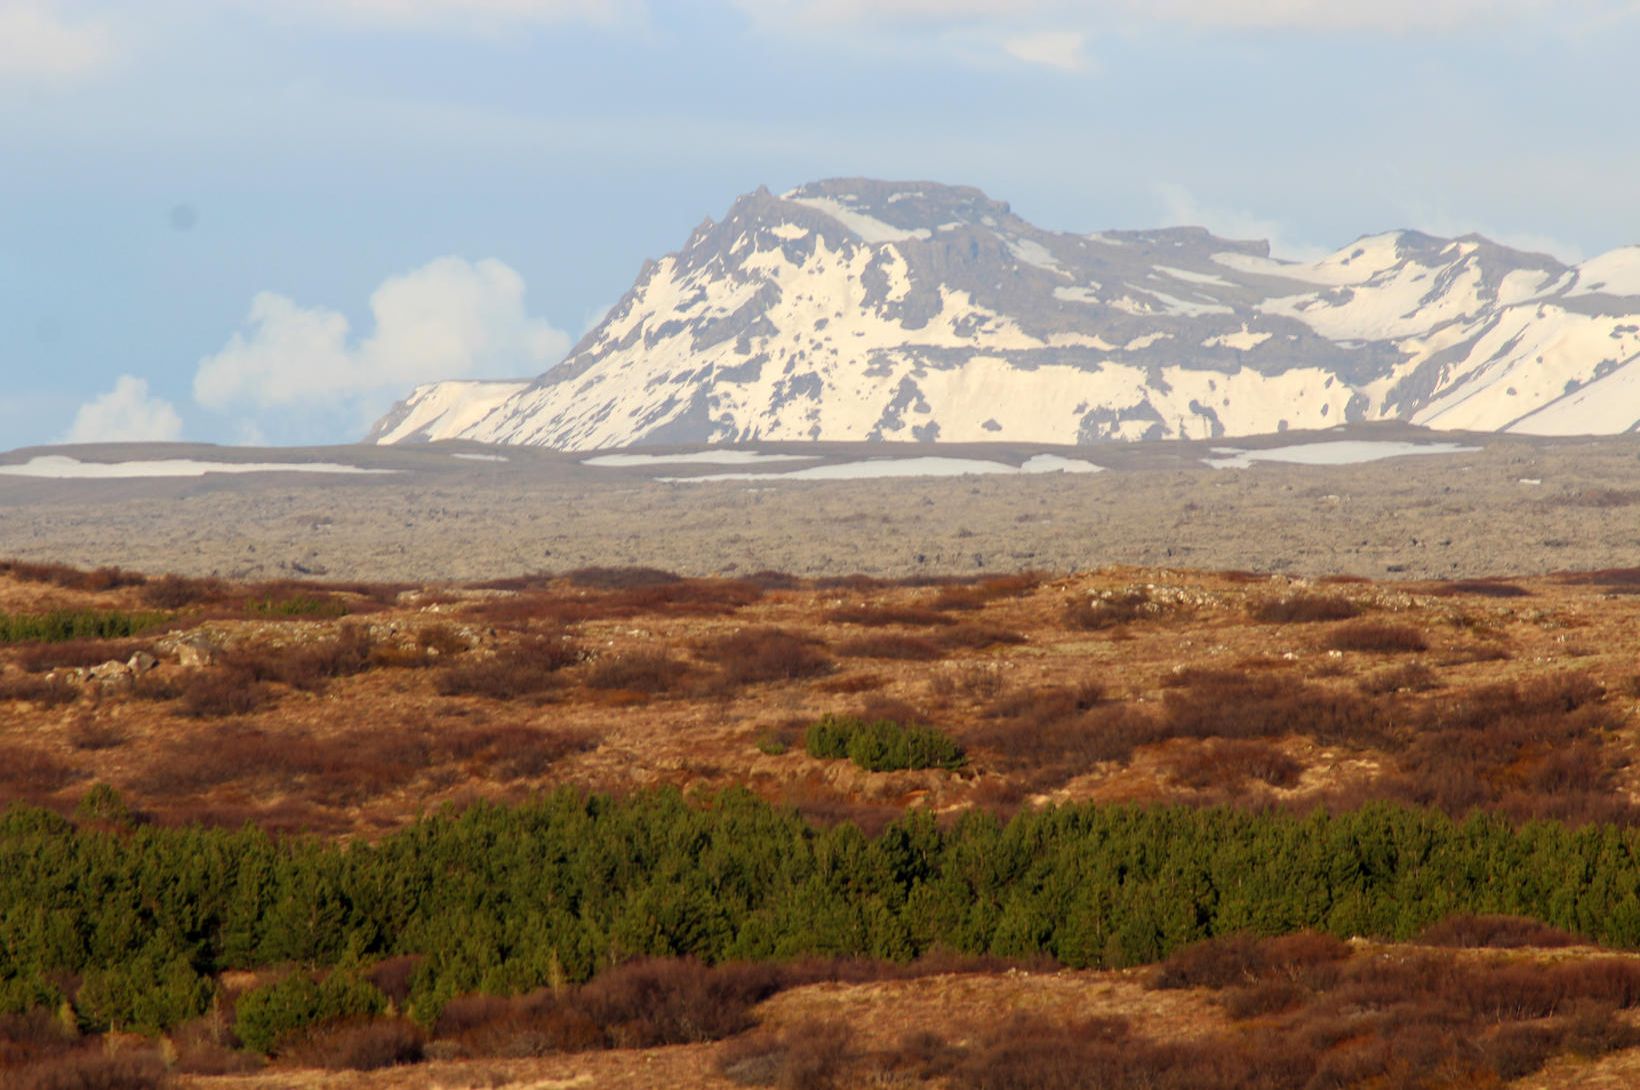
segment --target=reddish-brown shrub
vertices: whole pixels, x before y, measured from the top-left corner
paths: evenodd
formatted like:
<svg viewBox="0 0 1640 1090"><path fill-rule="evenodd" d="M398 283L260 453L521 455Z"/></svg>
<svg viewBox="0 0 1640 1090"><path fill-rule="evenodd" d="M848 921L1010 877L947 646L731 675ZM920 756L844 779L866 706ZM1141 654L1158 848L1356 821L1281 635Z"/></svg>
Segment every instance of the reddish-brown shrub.
<svg viewBox="0 0 1640 1090"><path fill-rule="evenodd" d="M599 590L623 590L675 585L684 582L684 578L672 572L646 567L587 567L568 572L564 577L567 582L576 587Z"/></svg>
<svg viewBox="0 0 1640 1090"><path fill-rule="evenodd" d="M788 573L765 569L743 577L744 581L767 591L794 590L801 589L805 584L801 578Z"/></svg>
<svg viewBox="0 0 1640 1090"><path fill-rule="evenodd" d="M1256 780L1275 787L1292 787L1303 773L1303 765L1269 742L1255 739L1209 739L1204 744L1168 755L1163 764L1173 782L1196 789L1215 788L1233 792L1250 780Z"/></svg>
<svg viewBox="0 0 1640 1090"><path fill-rule="evenodd" d="M587 733L516 725L512 726L455 728L440 732L433 745L432 756L437 759L449 759L477 765L489 776L506 780L537 778L565 757L595 748L598 740Z"/></svg>
<svg viewBox="0 0 1640 1090"><path fill-rule="evenodd" d="M1104 686L1096 680L1084 679L1075 685L1051 686L1015 691L999 695L984 712L987 717L1012 721L1014 726L1038 729L1085 713L1103 702L1106 694Z"/></svg>
<svg viewBox="0 0 1640 1090"><path fill-rule="evenodd" d="M229 592L226 584L219 579L211 578L198 579L166 574L150 580L144 585L140 596L145 604L157 608L170 610L181 609L188 606L220 602L226 598Z"/></svg>
<svg viewBox="0 0 1640 1090"><path fill-rule="evenodd" d="M693 674L688 664L659 651L636 651L597 659L592 663L584 677L584 683L590 688L601 690L617 690L656 694L672 693Z"/></svg>
<svg viewBox="0 0 1640 1090"><path fill-rule="evenodd" d="M0 1015L0 1071L12 1068L47 1057L60 1055L74 1050L81 1043L78 1033L68 1029L45 1007L36 1007L23 1013Z"/></svg>
<svg viewBox="0 0 1640 1090"><path fill-rule="evenodd" d="M851 638L837 645L838 653L846 657L855 657L918 661L933 661L943 658L945 653L941 646L929 639L903 634L882 632Z"/></svg>
<svg viewBox="0 0 1640 1090"><path fill-rule="evenodd" d="M650 1047L715 1040L739 1033L752 1025L751 1007L786 987L782 967L769 964L728 964L712 967L686 959L641 959L604 972L580 988L574 1002L606 1030L615 1047Z"/></svg>
<svg viewBox="0 0 1640 1090"><path fill-rule="evenodd" d="M42 673L57 669L68 669L98 666L111 661L125 662L138 652L154 653L152 645L144 640L103 640L87 639L19 646L14 660L25 670L32 673Z"/></svg>
<svg viewBox="0 0 1640 1090"><path fill-rule="evenodd" d="M47 706L57 706L72 703L78 700L81 694L79 687L63 678L49 678L19 674L0 676L0 701L24 701Z"/></svg>
<svg viewBox="0 0 1640 1090"><path fill-rule="evenodd" d="M265 1059L259 1054L242 1050L238 1039L232 1030L235 1014L234 994L224 991L208 1013L174 1028L169 1035L175 1054L174 1069L180 1073L215 1076L242 1074L258 1070L265 1065Z"/></svg>
<svg viewBox="0 0 1640 1090"><path fill-rule="evenodd" d="M1640 815L1616 789L1621 755L1603 744L1604 737L1623 723L1621 712L1603 702L1603 686L1583 673L1541 676L1518 684L1480 687L1429 702L1409 718L1410 739L1398 753L1402 770L1384 783L1388 795L1459 815L1477 807L1490 807L1519 820L1545 818L1577 823L1592 821L1632 822Z"/></svg>
<svg viewBox="0 0 1640 1090"><path fill-rule="evenodd" d="M860 674L847 674L818 682L815 688L823 692L839 694L854 694L878 690L887 685L888 679L880 674L862 673Z"/></svg>
<svg viewBox="0 0 1640 1090"><path fill-rule="evenodd" d="M281 1062L295 1066L336 1070L368 1071L421 1062L424 1057L425 1040L420 1028L403 1018L375 1018L370 1020L334 1022L316 1028L281 1047Z"/></svg>
<svg viewBox="0 0 1640 1090"><path fill-rule="evenodd" d="M0 761L0 799L7 801L18 799L39 799L50 795L87 775L84 771L70 766L46 750L31 745L8 743L5 749L4 759Z"/></svg>
<svg viewBox="0 0 1640 1090"><path fill-rule="evenodd" d="M1558 582L1574 585L1591 585L1610 588L1619 588L1640 587L1640 568L1610 568L1581 572L1573 572L1557 573L1556 578Z"/></svg>
<svg viewBox="0 0 1640 1090"><path fill-rule="evenodd" d="M1432 595L1447 597L1461 595L1494 598L1514 598L1531 597L1531 592L1515 584L1491 579L1449 581L1439 584L1429 590Z"/></svg>
<svg viewBox="0 0 1640 1090"><path fill-rule="evenodd" d="M845 1087L863 1085L854 1069L857 1058L851 1027L840 1022L806 1019L775 1032L754 1035L737 1040L719 1054L718 1071L735 1084L753 1086L774 1086L784 1090L840 1090Z"/></svg>
<svg viewBox="0 0 1640 1090"><path fill-rule="evenodd" d="M589 619L653 614L667 616L707 616L726 615L759 601L764 593L761 587L747 582L723 579L692 579L673 584L630 589L593 598L587 602L585 617Z"/></svg>
<svg viewBox="0 0 1640 1090"><path fill-rule="evenodd" d="M821 616L827 623L846 624L867 627L912 626L947 626L955 623L954 619L936 610L923 607L875 605L871 606L851 606L832 609Z"/></svg>
<svg viewBox="0 0 1640 1090"><path fill-rule="evenodd" d="M1336 938L1312 932L1299 933L1263 940L1247 934L1228 935L1179 948L1156 968L1149 983L1150 987L1161 989L1200 987L1221 988L1273 979L1294 981L1347 960L1350 956L1349 945Z"/></svg>
<svg viewBox="0 0 1640 1090"><path fill-rule="evenodd" d="M1262 980L1241 986L1226 988L1219 997L1219 1001L1228 1016L1241 1021L1289 1011L1303 1004L1311 995L1307 989L1291 981L1279 980Z"/></svg>
<svg viewBox="0 0 1640 1090"><path fill-rule="evenodd" d="M94 1048L83 1048L66 1054L5 1072L5 1084L8 1090L160 1090L170 1084L164 1064L154 1053L128 1053L110 1054Z"/></svg>
<svg viewBox="0 0 1640 1090"><path fill-rule="evenodd" d="M1163 701L1162 736L1206 738L1271 738L1294 734L1308 735L1326 744L1385 745L1391 737L1397 718L1392 710L1354 692L1316 685L1282 674L1192 669L1174 675Z"/></svg>
<svg viewBox="0 0 1640 1090"><path fill-rule="evenodd" d="M701 657L719 666L728 684L741 685L775 681L787 681L820 676L832 671L834 665L819 641L776 628L749 628L705 643L697 649Z"/></svg>
<svg viewBox="0 0 1640 1090"><path fill-rule="evenodd" d="M472 608L477 615L493 624L524 627L539 623L557 625L649 615L670 616L714 616L730 614L761 599L764 589L750 582L722 579L680 579L668 582L638 582L633 585L570 590L533 588L519 591L515 596L483 602Z"/></svg>
<svg viewBox="0 0 1640 1090"><path fill-rule="evenodd" d="M187 735L169 739L136 776L132 786L147 797L172 800L234 781L256 785L270 793L310 798L322 806L351 805L402 788L429 769L446 764L460 764L467 774L501 782L538 778L562 758L595 746L595 739L583 733L518 725L494 727L457 725L439 728L391 723L336 736L316 737L300 730L270 731L245 722L213 728L207 745Z"/></svg>
<svg viewBox="0 0 1640 1090"><path fill-rule="evenodd" d="M468 695L507 700L549 692L562 684L558 671L577 662L581 656L579 648L564 636L541 636L524 639L504 647L489 657L467 657L463 661L440 669L435 682L435 690L444 696Z"/></svg>
<svg viewBox="0 0 1640 1090"><path fill-rule="evenodd" d="M1582 941L1569 933L1532 919L1505 915L1452 915L1418 934L1418 941L1434 946L1511 948L1524 947L1563 947L1577 945Z"/></svg>
<svg viewBox="0 0 1640 1090"><path fill-rule="evenodd" d="M123 726L111 720L97 718L89 709L83 709L71 722L67 730L67 740L74 749L85 751L96 751L118 748L129 740L129 734Z"/></svg>
<svg viewBox="0 0 1640 1090"><path fill-rule="evenodd" d="M251 671L240 663L194 670L178 678L181 699L176 714L193 718L217 718L247 715L270 703L274 697L267 686L258 681Z"/></svg>
<svg viewBox="0 0 1640 1090"><path fill-rule="evenodd" d="M874 693L861 701L857 717L867 722L891 722L905 725L929 723L929 717L916 707L907 701Z"/></svg>
<svg viewBox="0 0 1640 1090"><path fill-rule="evenodd" d="M1343 624L1331 630L1324 640L1325 646L1333 650L1383 653L1421 652L1428 649L1428 642L1422 632L1412 626L1379 621L1362 620Z"/></svg>
<svg viewBox="0 0 1640 1090"><path fill-rule="evenodd" d="M1422 663L1412 662L1383 669L1359 679L1357 683L1362 692L1374 695L1381 695L1398 692L1425 692L1440 687L1438 675L1430 668Z"/></svg>
<svg viewBox="0 0 1640 1090"><path fill-rule="evenodd" d="M1310 623L1348 620L1361 615L1361 607L1350 599L1334 594L1318 594L1299 592L1254 602L1248 607L1249 618L1260 623Z"/></svg>
<svg viewBox="0 0 1640 1090"><path fill-rule="evenodd" d="M941 589L932 604L934 609L951 611L974 610L1001 599L1022 597L1029 594L1042 584L1044 577L1035 571L1010 575L991 577L974 584L948 586Z"/></svg>
<svg viewBox="0 0 1640 1090"><path fill-rule="evenodd" d="M1098 631L1154 617L1165 611L1163 607L1153 602L1149 593L1140 588L1128 591L1093 597L1075 599L1066 606L1063 617L1067 627L1089 631Z"/></svg>
<svg viewBox="0 0 1640 1090"><path fill-rule="evenodd" d="M416 971L426 959L420 955L401 955L388 958L378 962L363 973L364 978L392 1001L402 1008L410 997L412 980Z"/></svg>
<svg viewBox="0 0 1640 1090"><path fill-rule="evenodd" d="M1128 760L1135 748L1166 737L1154 716L1128 704L1100 705L1069 718L981 720L961 733L959 739L967 749L979 748L991 754L990 765L1024 779L1022 785L1045 791L1103 762Z"/></svg>
<svg viewBox="0 0 1640 1090"><path fill-rule="evenodd" d="M995 663L979 662L965 664L954 675L940 675L936 680L950 679L955 692L969 699L982 701L995 699L1007 689L1007 679L1000 667Z"/></svg>
<svg viewBox="0 0 1640 1090"><path fill-rule="evenodd" d="M148 580L142 574L125 571L117 567L103 567L87 571L63 563L35 562L13 559L0 561L0 575L8 575L22 582L48 583L65 589L97 592L142 585Z"/></svg>
<svg viewBox="0 0 1640 1090"><path fill-rule="evenodd" d="M333 680L362 673L370 668L372 657L372 642L366 630L355 625L343 624L332 637L320 641L277 647L242 648L225 657L224 665L242 670L254 680L278 682L303 691L320 692Z"/></svg>
<svg viewBox="0 0 1640 1090"><path fill-rule="evenodd" d="M962 624L934 634L931 638L937 645L949 649L977 650L997 646L1011 646L1026 643L1028 639L1020 633L983 624Z"/></svg>

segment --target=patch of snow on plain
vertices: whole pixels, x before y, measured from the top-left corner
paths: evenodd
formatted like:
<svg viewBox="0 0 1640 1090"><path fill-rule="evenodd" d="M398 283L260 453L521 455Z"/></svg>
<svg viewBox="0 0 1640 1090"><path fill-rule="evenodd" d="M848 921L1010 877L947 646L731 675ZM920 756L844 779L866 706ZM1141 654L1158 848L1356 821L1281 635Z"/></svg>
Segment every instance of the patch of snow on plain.
<svg viewBox="0 0 1640 1090"><path fill-rule="evenodd" d="M1256 450L1241 450L1234 448L1214 448L1213 452L1223 457L1202 459L1206 464L1216 469L1249 468L1256 462L1265 461L1309 465L1348 465L1365 463L1393 457L1477 452L1482 448L1447 442L1416 443L1396 441L1342 440Z"/></svg>
<svg viewBox="0 0 1640 1090"><path fill-rule="evenodd" d="M396 470L365 468L335 463L242 463L206 462L189 459L172 459L110 463L82 462L72 457L57 455L41 455L20 464L0 465L0 475L56 479L117 479L202 476L208 473L239 474L265 472L293 472L351 474L393 474Z"/></svg>
<svg viewBox="0 0 1640 1090"><path fill-rule="evenodd" d="M1058 455L1040 454L1029 458L1020 466L1020 472L1030 474L1054 472L1077 473L1096 473L1104 471L1104 467L1083 460L1066 458Z"/></svg>
<svg viewBox="0 0 1640 1090"><path fill-rule="evenodd" d="M664 465L738 465L776 463L796 461L814 461L817 455L770 454L754 451L726 450L709 450L675 455L651 454L606 454L582 460L581 465L602 468L616 468Z"/></svg>
<svg viewBox="0 0 1640 1090"><path fill-rule="evenodd" d="M898 228L859 211L831 198L823 197L791 197L792 202L815 209L831 217L852 231L864 241L873 244L901 242L913 239L929 239L932 233L926 228L911 230Z"/></svg>
<svg viewBox="0 0 1640 1090"><path fill-rule="evenodd" d="M511 460L504 456L487 454L471 453L454 453L452 457L459 459L472 461L505 463Z"/></svg>
<svg viewBox="0 0 1640 1090"><path fill-rule="evenodd" d="M1095 473L1103 471L1103 467L1087 462L1054 455L1035 455L1019 467L989 460L938 456L927 456L904 458L885 458L810 467L804 469L771 474L743 473L716 474L682 478L674 477L656 478L666 483L684 483L751 480L772 482L820 480L824 481L921 477L948 477L970 475L1010 475L1058 472L1077 473Z"/></svg>

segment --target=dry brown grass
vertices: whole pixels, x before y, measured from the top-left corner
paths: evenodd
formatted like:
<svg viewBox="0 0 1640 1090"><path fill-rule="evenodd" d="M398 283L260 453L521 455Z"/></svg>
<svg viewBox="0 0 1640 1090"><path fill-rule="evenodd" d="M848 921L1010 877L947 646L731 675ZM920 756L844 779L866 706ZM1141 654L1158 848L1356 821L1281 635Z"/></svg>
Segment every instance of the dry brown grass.
<svg viewBox="0 0 1640 1090"><path fill-rule="evenodd" d="M398 599L396 588L188 583L183 627L205 620L210 641L228 649L214 666L185 670L173 660L169 636L145 642L163 662L128 689L50 681L24 670L123 655L123 644L0 649L0 696L19 761L0 780L0 797L60 801L86 781L108 782L161 823L200 813L371 835L404 822L419 802L510 796L524 781L622 791L660 784L721 787L739 783L829 821L852 815L876 824L906 806L1013 808L1036 798L1347 807L1376 797L1522 817L1633 821L1635 656L1640 650L1640 597L1610 594L1625 572L1508 581L1531 597L1497 597L1495 580L1392 595L1363 581L1277 590L1266 577L1118 571L1054 580L770 580L710 581L623 570L516 579L503 589ZM872 783L837 768L820 775L800 753L776 758L749 744L764 725L859 713L866 697L914 709L919 720L959 740L972 755L965 774L916 784L894 776ZM168 579L91 591L0 578L0 609L39 609L46 591L75 608L132 608ZM540 775L508 773L488 737L534 739L543 728L602 741L528 761ZM257 592L285 599L322 592L376 617L250 615L236 611ZM1337 600L1373 610L1369 616L1328 622ZM337 755L349 745L370 756L380 774ZM1571 665L1590 680L1574 693L1561 678ZM482 616L492 606L514 613L516 625ZM239 755L217 764L189 746ZM1255 621L1276 601L1284 624ZM1381 650L1331 652L1328 643Z"/></svg>

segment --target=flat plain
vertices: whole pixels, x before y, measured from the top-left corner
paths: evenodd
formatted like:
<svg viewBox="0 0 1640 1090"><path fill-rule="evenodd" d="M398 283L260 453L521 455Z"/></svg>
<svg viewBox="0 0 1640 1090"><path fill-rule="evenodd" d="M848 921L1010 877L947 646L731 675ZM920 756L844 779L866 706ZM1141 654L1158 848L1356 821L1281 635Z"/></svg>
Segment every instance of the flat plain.
<svg viewBox="0 0 1640 1090"><path fill-rule="evenodd" d="M278 452L185 446L95 447L12 452L0 459L14 464L46 452L110 462L159 457L234 461L331 461L391 472L372 475L269 473L159 479L47 480L0 475L0 556L263 580L306 574L353 580L462 581L600 565L649 566L691 575L742 575L766 569L801 575L975 574L1024 570L1081 571L1122 564L1397 578L1456 578L1619 566L1640 555L1640 436L1558 439L1438 434L1396 424L1261 439L1065 448L762 444L759 451L815 456L820 464L939 454L1017 464L1043 452L1102 465L1106 472L832 481L659 482L723 471L723 466L601 468L584 465L587 455L443 444L419 448L341 447ZM1210 469L1215 449L1345 440L1459 442L1481 450L1335 466L1262 463L1243 469Z"/></svg>

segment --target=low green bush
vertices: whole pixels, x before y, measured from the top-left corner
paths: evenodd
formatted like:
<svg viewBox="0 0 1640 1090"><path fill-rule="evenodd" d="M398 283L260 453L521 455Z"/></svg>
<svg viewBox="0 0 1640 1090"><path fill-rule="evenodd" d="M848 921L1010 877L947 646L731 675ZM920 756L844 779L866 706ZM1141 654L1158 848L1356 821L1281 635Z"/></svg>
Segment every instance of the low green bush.
<svg viewBox="0 0 1640 1090"><path fill-rule="evenodd" d="M906 725L889 720L868 721L860 718L828 715L808 729L804 746L811 756L824 759L849 759L867 771L887 771L930 768L953 769L961 766L964 760L963 750L953 739L934 728L920 725Z"/></svg>
<svg viewBox="0 0 1640 1090"><path fill-rule="evenodd" d="M60 610L42 613L0 613L0 643L55 642L92 639L99 640L128 638L159 627L171 621L170 614L155 612L104 611L82 610L78 611Z"/></svg>
<svg viewBox="0 0 1640 1090"><path fill-rule="evenodd" d="M249 990L238 998L235 1032L246 1047L266 1054L274 1051L282 1039L307 1028L342 1019L381 1013L387 1006L386 996L373 985L348 972L336 971L319 983L302 973L296 973L276 983Z"/></svg>
<svg viewBox="0 0 1640 1090"><path fill-rule="evenodd" d="M75 1001L81 1019L89 1028L121 1030L155 1034L201 1015L208 1007L215 990L212 981L199 975L186 958L178 954L160 952L151 945L129 961L104 969L88 970Z"/></svg>

